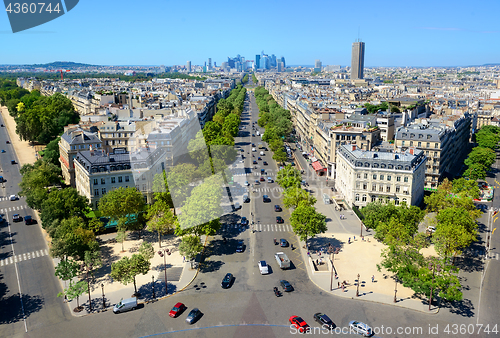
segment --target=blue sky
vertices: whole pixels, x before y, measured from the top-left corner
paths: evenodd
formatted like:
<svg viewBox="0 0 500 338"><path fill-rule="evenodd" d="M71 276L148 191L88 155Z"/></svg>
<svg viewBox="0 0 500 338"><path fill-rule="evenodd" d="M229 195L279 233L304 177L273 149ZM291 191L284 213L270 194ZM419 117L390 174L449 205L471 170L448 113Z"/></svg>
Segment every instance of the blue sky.
<svg viewBox="0 0 500 338"><path fill-rule="evenodd" d="M237 54L252 60L263 50L278 57L285 56L287 65L305 64L312 65L315 59L320 59L324 65L350 65L351 46L358 36L365 42L365 66L461 66L500 63L500 25L498 19L500 1L427 0L411 1L355 1L314 0L302 1L263 0L241 1L216 0L210 1L186 0L181 1L163 0L122 1L108 0L81 0L74 9L57 19L26 31L13 34L6 13L0 14L0 64L25 64L70 61L94 64L119 65L166 65L185 64L188 59L194 64L202 64L210 57L218 64Z"/></svg>

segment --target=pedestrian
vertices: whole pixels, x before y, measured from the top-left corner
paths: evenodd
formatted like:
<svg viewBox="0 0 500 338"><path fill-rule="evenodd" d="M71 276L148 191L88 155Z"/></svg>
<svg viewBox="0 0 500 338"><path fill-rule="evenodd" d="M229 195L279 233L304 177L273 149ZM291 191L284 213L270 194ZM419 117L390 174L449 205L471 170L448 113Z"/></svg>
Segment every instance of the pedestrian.
<svg viewBox="0 0 500 338"><path fill-rule="evenodd" d="M338 288L340 288L340 282L338 282Z"/></svg>
<svg viewBox="0 0 500 338"><path fill-rule="evenodd" d="M355 241L355 236L353 236L353 241Z"/></svg>
<svg viewBox="0 0 500 338"><path fill-rule="evenodd" d="M318 265L319 261L320 260L316 259L316 265Z"/></svg>
<svg viewBox="0 0 500 338"><path fill-rule="evenodd" d="M342 292L344 292L344 284L342 284L341 289L342 287Z"/></svg>
<svg viewBox="0 0 500 338"><path fill-rule="evenodd" d="M183 256L183 263L185 263L185 256Z"/></svg>
<svg viewBox="0 0 500 338"><path fill-rule="evenodd" d="M307 254L310 258L310 252L307 252Z"/></svg>
<svg viewBox="0 0 500 338"><path fill-rule="evenodd" d="M349 244L350 244L351 238L349 236L348 243Z"/></svg>
<svg viewBox="0 0 500 338"><path fill-rule="evenodd" d="M335 279L338 279L337 273L335 273Z"/></svg>
<svg viewBox="0 0 500 338"><path fill-rule="evenodd" d="M371 278L372 282L373 283L375 278L373 274Z"/></svg>

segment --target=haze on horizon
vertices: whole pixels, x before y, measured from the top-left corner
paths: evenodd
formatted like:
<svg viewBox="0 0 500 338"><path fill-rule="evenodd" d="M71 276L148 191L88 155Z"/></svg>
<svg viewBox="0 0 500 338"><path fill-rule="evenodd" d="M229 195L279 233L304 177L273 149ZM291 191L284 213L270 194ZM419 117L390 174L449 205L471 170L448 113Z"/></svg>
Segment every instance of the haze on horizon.
<svg viewBox="0 0 500 338"><path fill-rule="evenodd" d="M500 45L494 42L499 33L496 15L500 10L500 3L482 0L471 3L463 0L438 2L427 0L409 3L391 0L376 2L365 0L338 3L329 1L311 0L306 3L294 0L269 2L262 0L241 3L224 0L209 2L198 0L189 1L189 6L184 2L169 2L150 0L144 3L127 0L102 2L87 0L68 13L39 27L15 34L11 32L6 12L0 23L3 51L0 55L0 64L40 64L63 60L98 65L180 65L189 60L195 65L201 65L210 58L219 65L229 57L239 54L252 61L262 50L268 55L285 56L287 65L312 65L317 58L325 65L350 65L351 45L358 37L366 43L365 67L445 67L478 65L498 63L500 59Z"/></svg>

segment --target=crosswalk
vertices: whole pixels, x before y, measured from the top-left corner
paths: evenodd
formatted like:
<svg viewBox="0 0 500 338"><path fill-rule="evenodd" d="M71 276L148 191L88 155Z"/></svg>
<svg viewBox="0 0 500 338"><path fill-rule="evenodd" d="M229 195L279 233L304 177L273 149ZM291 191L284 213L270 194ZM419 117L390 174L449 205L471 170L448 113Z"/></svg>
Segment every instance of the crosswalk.
<svg viewBox="0 0 500 338"><path fill-rule="evenodd" d="M253 226L255 230L261 232L292 232L292 229L290 225L286 224L257 224ZM248 226L242 226L241 224L222 224L221 227L220 231L228 231L232 229L243 230L247 228L247 227L251 230L252 229L252 225Z"/></svg>
<svg viewBox="0 0 500 338"><path fill-rule="evenodd" d="M19 205L21 206L17 206L1 209L0 208L0 213L2 214L8 212L16 211L26 209L28 209L28 206L26 205Z"/></svg>
<svg viewBox="0 0 500 338"><path fill-rule="evenodd" d="M275 187L273 188L256 188L252 189L255 190L257 192L269 192L273 191L282 192L284 191L284 189L280 187Z"/></svg>
<svg viewBox="0 0 500 338"><path fill-rule="evenodd" d="M4 259L0 261L0 266L4 266L36 258L40 257L47 256L49 253L47 249L43 249L45 250L39 250L31 252L20 254Z"/></svg>
<svg viewBox="0 0 500 338"><path fill-rule="evenodd" d="M0 201L9 201L10 199L10 197L0 197ZM21 199L25 198L25 196L18 196L19 199Z"/></svg>

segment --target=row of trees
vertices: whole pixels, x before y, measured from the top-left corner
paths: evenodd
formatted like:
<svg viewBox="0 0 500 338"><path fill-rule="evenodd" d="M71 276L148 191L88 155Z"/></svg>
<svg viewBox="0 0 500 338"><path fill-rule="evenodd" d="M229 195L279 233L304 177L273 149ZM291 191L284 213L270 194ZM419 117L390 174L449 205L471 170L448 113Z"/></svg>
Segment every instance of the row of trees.
<svg viewBox="0 0 500 338"><path fill-rule="evenodd" d="M245 74L242 80L242 83L245 84L249 81L249 77L248 74Z"/></svg>
<svg viewBox="0 0 500 338"><path fill-rule="evenodd" d="M489 126L483 126L475 135L477 146L470 152L468 158L463 162L468 166L463 176L472 180L484 179L486 177L486 173L491 170L491 165L495 162L496 156L495 150L497 149L500 138L500 128L495 126L487 125Z"/></svg>
<svg viewBox="0 0 500 338"><path fill-rule="evenodd" d="M307 191L301 188L302 177L300 171L288 164L283 169L278 172L276 180L277 184L284 188L283 203L285 207L294 209L291 215L290 220L291 225L294 232L299 238L307 243L307 239L315 236L318 234L326 232L326 217L316 211L315 207L316 199Z"/></svg>
<svg viewBox="0 0 500 338"><path fill-rule="evenodd" d="M254 85L257 85L258 81L258 80L254 73L252 73L252 77Z"/></svg>
<svg viewBox="0 0 500 338"><path fill-rule="evenodd" d="M279 162L284 162L286 159L286 154L284 148L284 144L283 140L290 134L293 129L290 111L282 108L272 97L266 89L262 87L257 87L255 90L255 96L259 109L259 116L258 125L265 128L265 132L262 138L264 141L268 143L273 153L273 159Z"/></svg>
<svg viewBox="0 0 500 338"><path fill-rule="evenodd" d="M378 268L383 267L392 272L405 286L409 287L418 294L429 296L432 289L436 290L440 297L450 301L462 299L461 286L457 275L459 270L454 265L454 258L477 239L477 228L476 219L480 216L480 212L474 207L473 198L479 197L479 189L475 181L460 178L450 182L446 178L434 193L424 198L427 208L427 213L432 213L429 218L436 228L430 239L434 245L439 257L425 257L420 250L429 245L429 237L424 233L418 233L418 227L425 215L425 211L415 206L408 207L404 202L400 207L391 203L383 204L379 202L370 203L362 209L365 225L377 231L375 237L386 244L387 248L382 252L382 261Z"/></svg>

